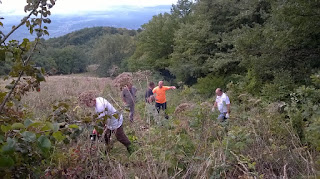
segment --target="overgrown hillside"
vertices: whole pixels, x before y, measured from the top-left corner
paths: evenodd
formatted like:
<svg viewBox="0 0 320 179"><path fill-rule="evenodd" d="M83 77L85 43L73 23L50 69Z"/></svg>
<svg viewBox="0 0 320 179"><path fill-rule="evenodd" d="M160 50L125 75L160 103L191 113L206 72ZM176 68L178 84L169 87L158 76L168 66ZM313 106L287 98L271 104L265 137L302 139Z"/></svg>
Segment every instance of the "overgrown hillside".
<svg viewBox="0 0 320 179"><path fill-rule="evenodd" d="M8 148L18 148L28 142L33 143L30 137L22 131L33 130L54 133L50 139L52 147L46 151L44 157L37 156L43 152L32 145L29 152L34 162L42 160L43 166L32 162L25 167L18 163L13 164L23 177L28 173L33 177L44 176L48 178L59 178L63 177L72 178L98 177L115 178L220 178L293 178L306 177L313 178L319 175L319 153L317 149L319 142L319 121L302 128L305 140L309 141L309 145L305 145L299 136L294 125L295 120L300 118L299 114L317 121L319 116L316 102L320 97L319 89L306 89L302 88L296 93L294 101L299 101L300 105L291 104L284 107L279 103L268 103L247 93L241 92L231 84L227 93L232 101L231 116L226 123L221 123L216 120L217 112L211 112L213 98L204 98L194 89L186 86L167 93L169 120L165 119L163 114L158 115L155 111L153 105L147 105L144 101L144 94L148 81L158 80L142 73L133 73L134 84L138 89L136 109L136 113L133 124L128 119L129 115L122 104L119 89L114 87L111 79L76 76L51 76L42 84L40 92L33 92L23 98L22 104L27 107L25 111L33 111L33 113L24 113L23 117L34 116L33 120L28 120L20 128L16 128L17 123L12 125L1 125L7 136L17 135L13 137L16 141L12 146L4 145ZM112 145L104 145L103 138L95 142L91 142L89 136L92 132L93 127L100 124L93 122L93 111L79 104L78 97L80 93L89 90L100 90L100 95L112 103L124 116L124 129L134 147L134 151L130 156L125 147L116 140L112 134ZM27 159L20 150L12 150L11 156L15 161ZM54 132L56 124L65 124L66 127ZM5 176L17 176L17 173L4 170ZM305 89L309 91L310 97L302 95ZM313 110L309 112L309 105L313 105Z"/></svg>
<svg viewBox="0 0 320 179"><path fill-rule="evenodd" d="M41 37L51 31L45 25L50 22L50 8L55 5L55 0L30 0L24 9L29 15L22 19L20 25L26 25L30 32L34 32L38 37L33 41L25 39L21 42L15 41L5 42L10 35L0 34L0 75L6 75L0 89L0 178L267 178L319 178L320 172L320 38L320 1L314 0L283 1L279 0L201 0L197 1L179 0L172 8L171 12L155 16L138 31L108 27L99 27L80 30L59 38L44 41ZM96 90L124 115L124 129L133 145L133 153L129 154L126 149L112 138L113 143L107 146L100 142L90 142L89 137L94 126L101 132L103 123L92 111L80 105L78 98L80 93L89 90ZM121 100L119 88L113 85L113 79L84 76L89 64L97 68L90 72L103 77L115 77L126 70L133 76L134 84L138 89L135 120L132 124L127 120L129 115ZM166 85L175 85L178 89L167 93L169 119L165 119L164 115L155 113L153 105L145 104L144 95L148 82L164 80ZM231 99L231 117L225 122L220 122L216 119L219 114L211 111L214 99L215 88L222 88ZM47 74L80 74L68 76L49 76L45 78L45 70Z"/></svg>

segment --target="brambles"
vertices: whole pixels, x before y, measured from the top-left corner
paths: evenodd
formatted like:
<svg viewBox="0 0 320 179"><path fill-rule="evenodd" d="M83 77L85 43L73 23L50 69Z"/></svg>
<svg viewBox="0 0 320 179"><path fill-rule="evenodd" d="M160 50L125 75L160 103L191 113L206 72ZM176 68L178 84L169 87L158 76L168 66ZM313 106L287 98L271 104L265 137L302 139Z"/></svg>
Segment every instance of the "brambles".
<svg viewBox="0 0 320 179"><path fill-rule="evenodd" d="M116 77L113 81L113 85L119 89L121 89L127 86L129 83L132 84L132 73L125 72L121 74Z"/></svg>
<svg viewBox="0 0 320 179"><path fill-rule="evenodd" d="M183 103L179 105L178 105L175 110L174 113L177 114L181 113L187 110L193 109L194 108L194 104L190 103Z"/></svg>

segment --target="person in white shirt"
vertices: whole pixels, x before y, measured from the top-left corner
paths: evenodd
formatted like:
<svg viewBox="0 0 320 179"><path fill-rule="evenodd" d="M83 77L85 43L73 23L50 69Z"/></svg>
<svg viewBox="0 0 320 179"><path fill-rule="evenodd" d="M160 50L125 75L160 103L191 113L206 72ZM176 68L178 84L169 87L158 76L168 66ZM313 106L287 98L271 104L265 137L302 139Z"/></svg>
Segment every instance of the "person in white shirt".
<svg viewBox="0 0 320 179"><path fill-rule="evenodd" d="M129 153L133 152L131 150L131 146L130 148L131 143L128 138L125 134L122 125L123 121L123 117L121 113L120 115L115 108L105 99L101 97L96 97L95 93L91 91L89 91L81 94L79 98L82 103L83 103L88 107L95 107L95 110L98 115L98 119L100 118L107 117L105 125L106 130L105 135L105 141L108 145L110 142L111 133L114 132L117 139L120 142L126 147Z"/></svg>
<svg viewBox="0 0 320 179"><path fill-rule="evenodd" d="M215 92L216 92L216 97L213 108L212 109L213 113L215 110L215 108L219 108L218 109L220 113L220 114L217 119L221 121L225 121L228 117L229 119L230 111L230 101L228 96L224 93L223 92L220 88L217 88Z"/></svg>

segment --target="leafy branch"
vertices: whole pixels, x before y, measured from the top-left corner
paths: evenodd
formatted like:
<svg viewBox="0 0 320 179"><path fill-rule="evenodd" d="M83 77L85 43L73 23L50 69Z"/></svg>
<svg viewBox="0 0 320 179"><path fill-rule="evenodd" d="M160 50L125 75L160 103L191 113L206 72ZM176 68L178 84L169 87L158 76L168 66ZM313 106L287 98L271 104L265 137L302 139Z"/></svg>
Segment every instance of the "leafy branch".
<svg viewBox="0 0 320 179"><path fill-rule="evenodd" d="M0 44L4 43L7 39L13 32L19 28L24 24L26 23L26 22L36 10L35 8L34 10L30 12L28 16L24 17L21 22L18 26L14 26L14 28L6 35L5 35L3 39L2 38ZM40 2L38 2L37 6L38 6Z"/></svg>
<svg viewBox="0 0 320 179"><path fill-rule="evenodd" d="M20 81L23 74L25 70L21 70L19 73L19 75L13 86L2 102L0 106L0 113L2 113L2 109L3 111L5 105L10 98L10 97L15 89L17 85ZM27 58L24 62L24 66L26 66L30 60L32 55L34 54L32 53L36 50L36 46L37 46L39 42L39 37L38 39L37 37L36 42L32 50L31 51L31 52Z"/></svg>
<svg viewBox="0 0 320 179"><path fill-rule="evenodd" d="M20 62L21 56L22 58L23 53L27 53L29 48L26 46L28 46L29 41L25 38L20 47L16 45L18 44L14 44L12 54L13 54L13 58L17 63L17 68L12 68L12 74L16 74L18 73L17 78L14 82L10 90L6 95L0 106L0 113L2 113L5 105L7 103L21 80L22 75L26 72L28 76L33 76L34 70L31 74L26 71L30 67L29 63L34 52L36 48L40 41L40 37L44 34L43 33L48 35L48 32L46 30L42 30L42 23L50 23L52 20L43 18L43 16L46 17L51 14L48 8L53 8L51 7L55 4L55 0L50 0L51 4L47 4L47 0L43 0L33 1L27 0L28 5L25 6L25 12L32 11L26 16L25 16L17 26L13 26L12 30L6 35L1 32L3 38L0 37L1 41L0 42L1 46L7 49L5 52L8 51L8 47L5 42L11 34L24 24L30 29L30 33L33 33L34 27L39 26L40 27L34 30L38 31L37 34L34 45L32 49L27 56L26 60L22 60L22 65ZM32 19L32 25L29 20L32 14L36 16L39 12L42 16L39 18ZM40 82L42 80L37 79L37 82ZM46 25L43 29L47 29ZM38 10L39 6L42 9ZM15 70L19 70L16 73ZM23 46L27 47L25 49ZM10 76L16 76L12 75ZM17 55L19 56L14 56Z"/></svg>

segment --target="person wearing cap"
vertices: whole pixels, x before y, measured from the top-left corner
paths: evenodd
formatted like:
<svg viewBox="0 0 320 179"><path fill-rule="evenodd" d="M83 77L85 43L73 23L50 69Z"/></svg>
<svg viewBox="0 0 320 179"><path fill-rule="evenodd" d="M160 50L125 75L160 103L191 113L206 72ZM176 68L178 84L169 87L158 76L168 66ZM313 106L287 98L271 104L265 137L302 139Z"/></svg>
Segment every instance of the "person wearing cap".
<svg viewBox="0 0 320 179"><path fill-rule="evenodd" d="M212 112L216 111L215 110L215 108L219 108L218 109L220 113L217 119L223 122L224 121L229 118L230 112L230 101L228 96L224 93L223 92L220 88L217 88L215 92L216 93L216 97L213 108L212 107Z"/></svg>
<svg viewBox="0 0 320 179"><path fill-rule="evenodd" d="M174 86L163 86L163 81L159 81L158 84L159 85L152 90L153 94L155 94L155 99L156 103L155 106L157 110L158 114L159 113L161 109L165 111L167 107L166 95L166 91L172 89L176 89L176 87ZM165 118L167 119L169 118L167 114L165 112Z"/></svg>
<svg viewBox="0 0 320 179"><path fill-rule="evenodd" d="M118 113L116 109L105 99L101 97L96 97L95 93L88 91L90 92L85 92L81 94L79 98L80 98L81 103L83 103L88 107L94 107L99 119L106 117L105 130L105 140L106 144L110 144L110 138L112 133L115 133L116 139L126 147L129 153L131 153L132 152L131 143L128 138L125 134L123 128L123 118L122 114Z"/></svg>

